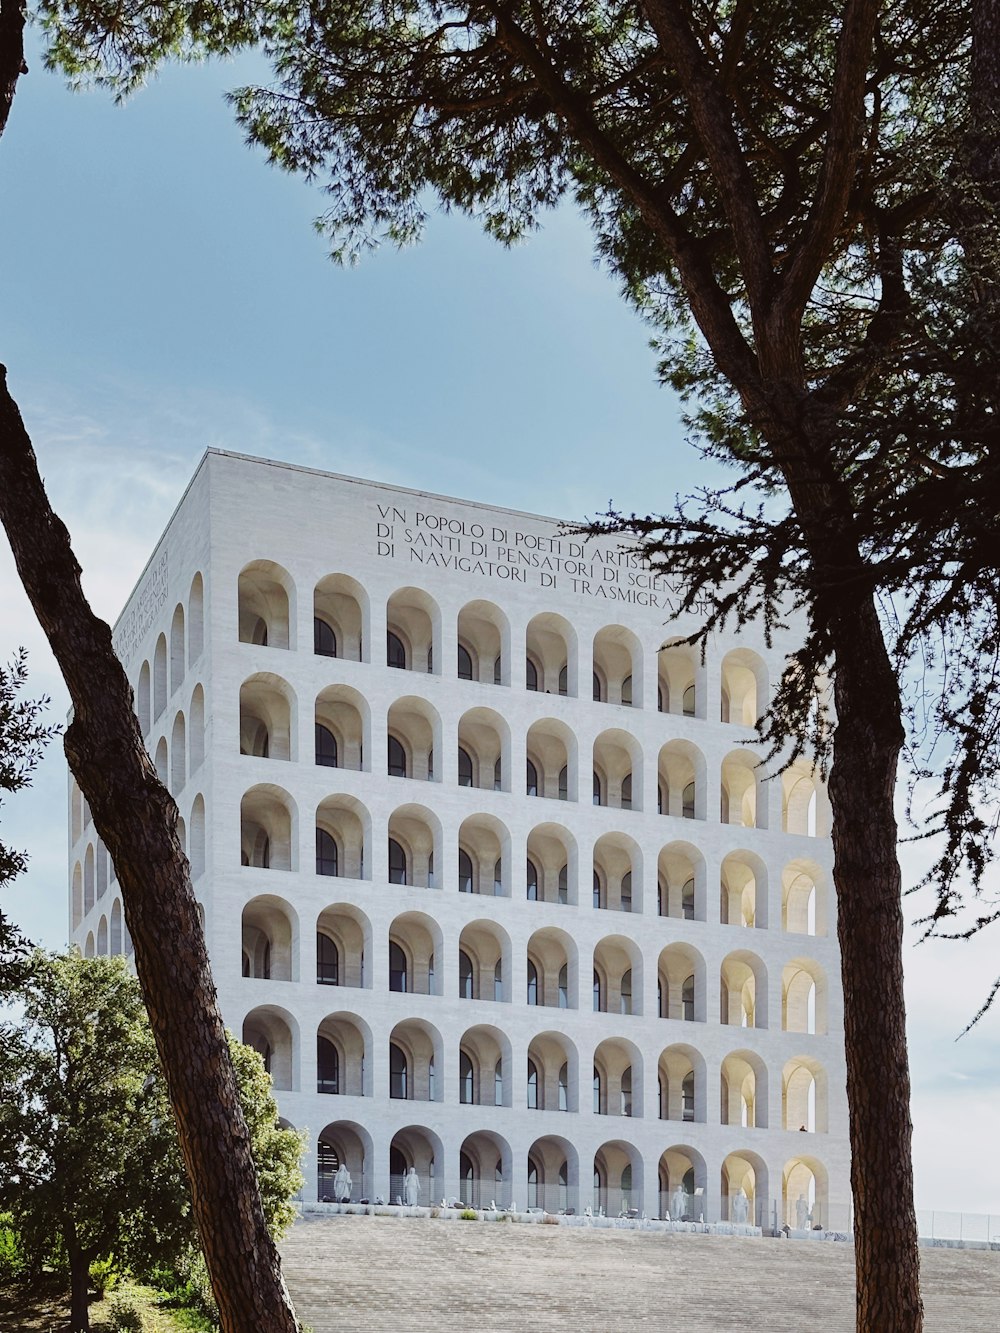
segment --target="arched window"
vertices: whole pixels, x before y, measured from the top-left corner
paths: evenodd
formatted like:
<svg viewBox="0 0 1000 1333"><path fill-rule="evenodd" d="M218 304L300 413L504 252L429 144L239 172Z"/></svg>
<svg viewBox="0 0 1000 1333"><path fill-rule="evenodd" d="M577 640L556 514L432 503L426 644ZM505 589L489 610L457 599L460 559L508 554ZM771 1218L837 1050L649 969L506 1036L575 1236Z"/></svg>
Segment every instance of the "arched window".
<svg viewBox="0 0 1000 1333"><path fill-rule="evenodd" d="M538 672L535 664L529 656L525 663L526 685L527 690L537 692L539 687L538 682Z"/></svg>
<svg viewBox="0 0 1000 1333"><path fill-rule="evenodd" d="M685 979L682 985L682 1017L684 1021L695 1021L695 980L693 974Z"/></svg>
<svg viewBox="0 0 1000 1333"><path fill-rule="evenodd" d="M387 748L388 770L389 776L407 777L407 765L405 749L399 739L390 734L388 738Z"/></svg>
<svg viewBox="0 0 1000 1333"><path fill-rule="evenodd" d="M621 1109L620 1113L624 1116L632 1116L632 1069L629 1065L622 1073L620 1083L621 1099L620 1103ZM626 1188L623 1174L622 1187Z"/></svg>
<svg viewBox="0 0 1000 1333"><path fill-rule="evenodd" d="M428 1099L432 1101L436 1100L435 1093L435 1063L432 1055L428 1062ZM431 1165L433 1168L433 1160Z"/></svg>
<svg viewBox="0 0 1000 1333"><path fill-rule="evenodd" d="M560 869L558 879L558 902L565 905L568 901L568 865L563 865Z"/></svg>
<svg viewBox="0 0 1000 1333"><path fill-rule="evenodd" d="M621 910L627 912L632 912L632 872L628 871L622 878L620 892L620 898Z"/></svg>
<svg viewBox="0 0 1000 1333"><path fill-rule="evenodd" d="M327 1094L339 1094L339 1057L336 1048L329 1040L322 1036L317 1036L317 1092Z"/></svg>
<svg viewBox="0 0 1000 1333"><path fill-rule="evenodd" d="M657 812L659 815L663 815L668 802L665 798L665 793L662 784L658 786L657 797Z"/></svg>
<svg viewBox="0 0 1000 1333"><path fill-rule="evenodd" d="M335 942L328 935L318 931L316 937L317 961L317 984L334 985L339 985L339 953Z"/></svg>
<svg viewBox="0 0 1000 1333"><path fill-rule="evenodd" d="M593 873L593 907L599 909L604 908L605 904L604 890L601 878L599 872L595 869Z"/></svg>
<svg viewBox="0 0 1000 1333"><path fill-rule="evenodd" d="M470 894L474 892L473 864L469 853L460 847L458 858L459 892Z"/></svg>
<svg viewBox="0 0 1000 1333"><path fill-rule="evenodd" d="M602 1077L599 1068L595 1065L593 1069L593 1110L594 1114L601 1114L603 1105L603 1096ZM599 1187L599 1178L595 1169L595 1187Z"/></svg>
<svg viewBox="0 0 1000 1333"><path fill-rule="evenodd" d="M560 770L558 777L558 799L563 800L568 800L568 768L565 764Z"/></svg>
<svg viewBox="0 0 1000 1333"><path fill-rule="evenodd" d="M497 858L494 865L494 881L493 888L494 896L503 896L503 875L502 858Z"/></svg>
<svg viewBox="0 0 1000 1333"><path fill-rule="evenodd" d="M404 885L408 883L406 854L402 846L394 839L390 837L388 841L388 875L390 883Z"/></svg>
<svg viewBox="0 0 1000 1333"><path fill-rule="evenodd" d="M686 881L682 888L682 918L688 920L693 920L695 917L695 884L693 878Z"/></svg>
<svg viewBox="0 0 1000 1333"><path fill-rule="evenodd" d="M408 989L407 978L407 963L406 956L402 948L395 941L390 941L389 950L389 989L393 992L405 993Z"/></svg>
<svg viewBox="0 0 1000 1333"><path fill-rule="evenodd" d="M623 680L621 688L621 701L623 705L631 706L633 701L632 691L633 685L633 677L630 675Z"/></svg>
<svg viewBox="0 0 1000 1333"><path fill-rule="evenodd" d="M600 975L596 969L593 971L593 1010L596 1012L604 1012L604 993L603 986Z"/></svg>
<svg viewBox="0 0 1000 1333"><path fill-rule="evenodd" d="M503 1085L502 1058L496 1062L494 1074L494 1097L496 1106L503 1106Z"/></svg>
<svg viewBox="0 0 1000 1333"><path fill-rule="evenodd" d="M694 716L696 711L696 692L695 685L691 684L684 690L682 698L682 710L684 715L689 716Z"/></svg>
<svg viewBox="0 0 1000 1333"><path fill-rule="evenodd" d="M528 1209L537 1209L539 1205L539 1169L534 1159L529 1156L528 1161L528 1172L527 1176L528 1186Z"/></svg>
<svg viewBox="0 0 1000 1333"><path fill-rule="evenodd" d="M527 900L532 901L537 901L538 897L538 870L534 863L529 857L526 863L526 892Z"/></svg>
<svg viewBox="0 0 1000 1333"><path fill-rule="evenodd" d="M502 959L498 959L495 965L494 972L494 1002L503 1002L503 988Z"/></svg>
<svg viewBox="0 0 1000 1333"><path fill-rule="evenodd" d="M498 791L502 790L502 759L498 757L494 766L494 790Z"/></svg>
<svg viewBox="0 0 1000 1333"><path fill-rule="evenodd" d="M318 617L314 617L314 654L330 657L337 657L337 645L335 632L327 622Z"/></svg>
<svg viewBox="0 0 1000 1333"><path fill-rule="evenodd" d="M339 856L337 844L332 836L325 829L316 828L316 871L317 875L334 876L339 876Z"/></svg>
<svg viewBox="0 0 1000 1333"><path fill-rule="evenodd" d="M387 631L387 666L406 670L407 664L405 647L398 635L391 631Z"/></svg>
<svg viewBox="0 0 1000 1333"><path fill-rule="evenodd" d="M459 746L458 751L458 782L460 786L472 788L473 784L473 764L470 756L463 746Z"/></svg>
<svg viewBox="0 0 1000 1333"><path fill-rule="evenodd" d="M526 762L526 794L529 796L538 796L538 776L535 764L529 758Z"/></svg>
<svg viewBox="0 0 1000 1333"><path fill-rule="evenodd" d="M603 701L602 683L596 671L592 672L593 690L593 701Z"/></svg>
<svg viewBox="0 0 1000 1333"><path fill-rule="evenodd" d="M460 1054L460 1103L468 1105L474 1104L474 1069L471 1057L463 1050Z"/></svg>
<svg viewBox="0 0 1000 1333"><path fill-rule="evenodd" d="M475 998L474 971L472 961L465 950L459 950L459 996L464 999L471 1000Z"/></svg>
<svg viewBox="0 0 1000 1333"><path fill-rule="evenodd" d="M696 792L695 783L691 782L684 787L682 798L682 817L691 819L695 818L695 810Z"/></svg>
<svg viewBox="0 0 1000 1333"><path fill-rule="evenodd" d="M658 685L657 692L657 710L662 713L669 710L668 702L662 685Z"/></svg>
<svg viewBox="0 0 1000 1333"><path fill-rule="evenodd" d="M493 683L499 686L502 682L502 656L498 655L494 661L493 676Z"/></svg>
<svg viewBox="0 0 1000 1333"><path fill-rule="evenodd" d="M332 732L323 724L315 723L315 763L320 766L338 767L338 747L336 739Z"/></svg>
<svg viewBox="0 0 1000 1333"><path fill-rule="evenodd" d="M408 1099L408 1069L406 1056L402 1049L395 1043L390 1042L390 1099Z"/></svg>
<svg viewBox="0 0 1000 1333"><path fill-rule="evenodd" d="M569 1107L568 1084L568 1063L564 1062L560 1068L558 1076L558 1109L561 1111L568 1111Z"/></svg>
<svg viewBox="0 0 1000 1333"><path fill-rule="evenodd" d="M472 658L466 647L459 642L457 650L457 672L459 679L470 680L474 679Z"/></svg>
<svg viewBox="0 0 1000 1333"><path fill-rule="evenodd" d="M621 808L627 810L632 810L632 776L630 772L623 778L621 788Z"/></svg>
<svg viewBox="0 0 1000 1333"><path fill-rule="evenodd" d="M533 961L529 959L527 965L527 1005L536 1006L539 1004L539 983L537 967Z"/></svg>
<svg viewBox="0 0 1000 1333"><path fill-rule="evenodd" d="M627 969L622 976L620 986L620 1013L623 1015L631 1015L632 1011L632 973L631 969Z"/></svg>
<svg viewBox="0 0 1000 1333"><path fill-rule="evenodd" d="M558 1007L564 1009L568 1008L568 968L567 964L563 964L559 970L558 979Z"/></svg>
<svg viewBox="0 0 1000 1333"><path fill-rule="evenodd" d="M539 1081L537 1068L533 1060L529 1058L527 1064L527 1109L541 1109L541 1101L539 1093Z"/></svg>
<svg viewBox="0 0 1000 1333"><path fill-rule="evenodd" d="M684 1078L682 1082L682 1120L692 1122L695 1118L695 1093L694 1072L690 1071Z"/></svg>
<svg viewBox="0 0 1000 1333"><path fill-rule="evenodd" d="M593 777L593 782L592 789L593 795L592 799L595 806L599 806L603 805L602 785L600 777L598 773L594 770Z"/></svg>
<svg viewBox="0 0 1000 1333"><path fill-rule="evenodd" d="M558 678L558 693L562 696L568 695L568 667L565 663L560 670Z"/></svg>
<svg viewBox="0 0 1000 1333"><path fill-rule="evenodd" d="M472 1161L463 1150L460 1154L460 1182L465 1203L470 1203L473 1197L475 1176Z"/></svg>

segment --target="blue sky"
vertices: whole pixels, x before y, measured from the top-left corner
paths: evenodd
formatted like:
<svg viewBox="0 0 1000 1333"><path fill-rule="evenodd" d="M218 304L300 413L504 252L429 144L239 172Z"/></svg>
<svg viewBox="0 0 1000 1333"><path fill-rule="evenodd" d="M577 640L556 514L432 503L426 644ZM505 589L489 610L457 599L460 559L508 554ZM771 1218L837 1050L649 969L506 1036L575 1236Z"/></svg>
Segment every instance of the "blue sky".
<svg viewBox="0 0 1000 1333"><path fill-rule="evenodd" d="M310 224L323 205L319 192L273 170L244 145L221 93L254 75L252 63L170 69L121 108L102 93L70 94L32 53L0 146L0 252L4 257L0 350L56 507L70 527L93 605L109 621L116 615L205 447L229 448L572 519L602 509L610 498L623 508L668 508L674 495L706 481L705 467L684 440L677 404L656 382L648 329L623 305L611 280L593 265L588 230L570 208L553 215L527 244L506 252L462 218L431 216L423 245L406 251L382 250L352 271L334 267ZM956 1043L995 975L998 936L964 943L907 944L906 961L918 1207L1000 1212L1000 1166L994 1145L1000 1089L1000 1009ZM45 758L33 789L3 806L3 838L30 851L32 865L5 905L33 938L55 949L66 939L65 768L58 743ZM54 717L64 716L66 696L4 549L0 553L0 655L29 646L34 690L52 696ZM920 852L903 856L908 882L920 877Z"/></svg>

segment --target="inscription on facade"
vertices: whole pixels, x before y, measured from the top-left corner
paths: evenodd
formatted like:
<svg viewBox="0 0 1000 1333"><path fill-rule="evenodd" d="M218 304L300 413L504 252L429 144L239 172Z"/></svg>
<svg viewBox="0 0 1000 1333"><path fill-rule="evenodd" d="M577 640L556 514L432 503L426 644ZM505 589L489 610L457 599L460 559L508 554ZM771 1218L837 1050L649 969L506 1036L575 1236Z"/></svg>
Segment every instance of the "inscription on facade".
<svg viewBox="0 0 1000 1333"><path fill-rule="evenodd" d="M595 599L650 607L671 616L679 613L683 590L680 583L662 574L654 574L635 553L579 538L490 525L428 509L422 510L378 504L375 528L375 555L407 564L494 578L500 581L553 589Z"/></svg>
<svg viewBox="0 0 1000 1333"><path fill-rule="evenodd" d="M160 614L167 601L168 593L168 556L165 548L151 567L138 591L130 609L117 630L114 642L115 651L123 667L127 670L139 645Z"/></svg>

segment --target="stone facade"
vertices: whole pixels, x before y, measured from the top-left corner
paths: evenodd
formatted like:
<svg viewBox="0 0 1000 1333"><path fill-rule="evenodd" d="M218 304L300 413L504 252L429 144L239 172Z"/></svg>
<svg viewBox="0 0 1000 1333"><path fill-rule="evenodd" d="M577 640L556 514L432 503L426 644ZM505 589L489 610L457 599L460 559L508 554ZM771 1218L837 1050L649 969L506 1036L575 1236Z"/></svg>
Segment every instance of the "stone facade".
<svg viewBox="0 0 1000 1333"><path fill-rule="evenodd" d="M177 801L225 1019L267 1058L285 1120L309 1131L306 1197L332 1199L335 1168L348 1167L354 1200L403 1197L403 1173L415 1167L421 1200L662 1215L682 1203L691 1220L730 1220L745 1192L752 1226L801 1222L842 1230L849 1224L849 1175L841 994L826 792L802 762L769 781L757 774L752 724L796 637L780 629L770 649L753 627L713 641L706 656L662 643L696 626L675 616L676 591L611 541L567 535L549 519L211 450L202 461L114 630L151 755ZM70 935L88 954L130 950L114 871L73 782L70 786Z"/></svg>

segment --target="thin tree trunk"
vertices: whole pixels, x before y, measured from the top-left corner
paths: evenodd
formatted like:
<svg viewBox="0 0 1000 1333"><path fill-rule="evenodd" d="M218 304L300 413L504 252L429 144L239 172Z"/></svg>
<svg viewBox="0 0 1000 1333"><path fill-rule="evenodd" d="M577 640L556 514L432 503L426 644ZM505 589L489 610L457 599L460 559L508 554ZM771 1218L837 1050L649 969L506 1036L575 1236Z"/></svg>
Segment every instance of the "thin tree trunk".
<svg viewBox="0 0 1000 1333"><path fill-rule="evenodd" d="M903 994L901 877L896 852L897 829L893 805L899 752L904 738L898 682L889 660L875 607L869 597L833 626L835 646L834 683L837 721L829 788L833 814L834 865L844 997L846 1063L855 1212L856 1320L857 1333L919 1333L923 1324L911 1154L910 1092Z"/></svg>
<svg viewBox="0 0 1000 1333"><path fill-rule="evenodd" d="M192 1192L194 1212L224 1333L296 1333L298 1325L282 1278L279 1257L264 1220L257 1180L186 860L176 833L178 811L146 754L133 709L132 691L113 651L110 628L93 614L84 596L68 532L49 506L29 438L0 366L0 512L23 583L69 689L75 715L65 737L66 755L116 867L139 979L165 1075Z"/></svg>

